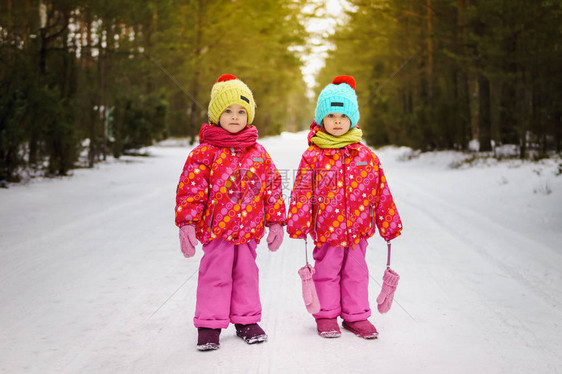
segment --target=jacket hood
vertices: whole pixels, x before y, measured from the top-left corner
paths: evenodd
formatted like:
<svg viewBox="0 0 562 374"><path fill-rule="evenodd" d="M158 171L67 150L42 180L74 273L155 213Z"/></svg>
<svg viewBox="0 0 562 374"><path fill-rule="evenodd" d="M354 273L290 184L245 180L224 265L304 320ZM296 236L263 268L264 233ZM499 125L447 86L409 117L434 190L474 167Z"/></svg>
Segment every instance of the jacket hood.
<svg viewBox="0 0 562 374"><path fill-rule="evenodd" d="M312 144L311 139L315 136L317 132L322 131L322 127L316 123L317 122L313 120L310 126L310 130L309 133L307 137L309 146L313 145L313 142Z"/></svg>

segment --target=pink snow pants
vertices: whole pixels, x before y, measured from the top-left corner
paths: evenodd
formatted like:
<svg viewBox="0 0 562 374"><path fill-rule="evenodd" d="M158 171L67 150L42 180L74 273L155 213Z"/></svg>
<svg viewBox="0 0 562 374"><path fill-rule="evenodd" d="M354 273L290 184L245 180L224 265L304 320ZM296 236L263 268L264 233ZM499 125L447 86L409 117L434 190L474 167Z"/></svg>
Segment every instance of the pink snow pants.
<svg viewBox="0 0 562 374"><path fill-rule="evenodd" d="M216 239L203 246L204 254L200 262L198 283L196 308L194 320L195 327L218 328L227 328L230 323L245 324L258 323L261 318L261 305L259 295L259 271L255 261L257 244L254 239L245 244L235 245L223 239Z"/></svg>
<svg viewBox="0 0 562 374"><path fill-rule="evenodd" d="M363 239L354 248L348 247L334 247L327 244L315 248L313 254L315 261L315 272L313 278L321 307L320 313L312 315L316 318L334 318L341 316L345 321L353 322L367 319L371 314L368 297L368 272L365 257L367 241Z"/></svg>

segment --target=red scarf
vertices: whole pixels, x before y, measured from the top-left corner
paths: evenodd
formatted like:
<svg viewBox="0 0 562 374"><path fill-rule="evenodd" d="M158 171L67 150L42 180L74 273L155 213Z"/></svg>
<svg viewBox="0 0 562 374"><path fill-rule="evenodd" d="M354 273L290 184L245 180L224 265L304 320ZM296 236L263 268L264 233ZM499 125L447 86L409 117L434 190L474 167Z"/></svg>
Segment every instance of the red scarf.
<svg viewBox="0 0 562 374"><path fill-rule="evenodd" d="M254 126L248 126L241 131L235 134L232 134L220 127L204 123L199 133L199 139L200 143L206 143L218 147L232 147L238 149L245 148L254 145L258 138L258 129Z"/></svg>

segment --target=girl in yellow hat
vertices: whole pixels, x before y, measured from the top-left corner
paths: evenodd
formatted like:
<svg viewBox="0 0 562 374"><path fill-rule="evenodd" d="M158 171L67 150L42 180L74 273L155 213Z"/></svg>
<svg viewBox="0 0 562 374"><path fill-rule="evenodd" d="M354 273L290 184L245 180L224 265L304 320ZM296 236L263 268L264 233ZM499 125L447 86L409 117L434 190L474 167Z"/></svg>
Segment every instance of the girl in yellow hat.
<svg viewBox="0 0 562 374"><path fill-rule="evenodd" d="M197 241L202 242L204 254L200 263L194 324L198 329L198 350L218 350L220 332L231 323L235 325L237 335L250 344L266 341L268 336L257 323L261 318L261 308L258 285L258 268L255 261L257 245L268 227L267 247L272 251L276 251L282 243L286 215L282 192L281 177L265 148L257 142L258 134L257 128L251 125L255 115L255 102L251 91L246 84L231 74L220 76L212 89L208 112L210 124L203 124L199 134L200 144L189 154L179 181L176 199L175 222L179 229L181 248L185 257L193 257Z"/></svg>

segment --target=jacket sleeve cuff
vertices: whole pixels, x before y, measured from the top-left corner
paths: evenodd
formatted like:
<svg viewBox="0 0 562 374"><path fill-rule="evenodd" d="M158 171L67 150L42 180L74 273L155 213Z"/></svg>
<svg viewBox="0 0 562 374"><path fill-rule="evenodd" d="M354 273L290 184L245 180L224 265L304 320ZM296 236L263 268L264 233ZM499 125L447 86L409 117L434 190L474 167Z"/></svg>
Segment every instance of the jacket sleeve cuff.
<svg viewBox="0 0 562 374"><path fill-rule="evenodd" d="M276 224L280 224L282 226L286 226L287 224L286 220L284 221L269 221L265 223L266 228L267 227L271 227L269 226Z"/></svg>

